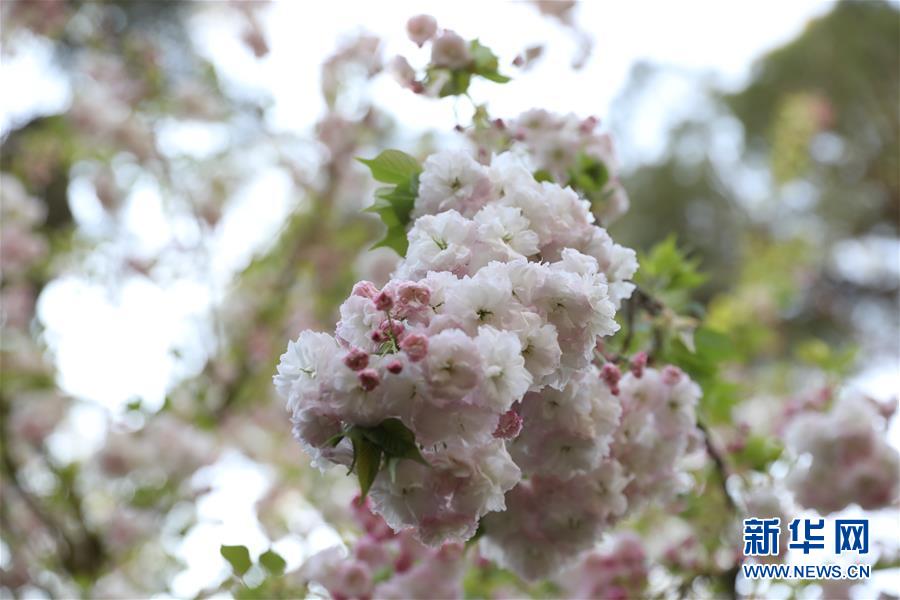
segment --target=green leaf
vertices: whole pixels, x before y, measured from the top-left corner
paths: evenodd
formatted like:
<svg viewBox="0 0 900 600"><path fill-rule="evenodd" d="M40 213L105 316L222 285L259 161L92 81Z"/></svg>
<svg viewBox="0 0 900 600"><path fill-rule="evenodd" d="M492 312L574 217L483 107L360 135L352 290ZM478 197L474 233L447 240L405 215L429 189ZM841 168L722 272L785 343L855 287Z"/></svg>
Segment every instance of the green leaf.
<svg viewBox="0 0 900 600"><path fill-rule="evenodd" d="M252 565L248 549L242 545L222 545L220 548L220 553L230 564L234 573L239 577L243 576L251 567Z"/></svg>
<svg viewBox="0 0 900 600"><path fill-rule="evenodd" d="M336 447L343 439L347 435L343 432L341 432L332 436L326 440L325 445L332 447Z"/></svg>
<svg viewBox="0 0 900 600"><path fill-rule="evenodd" d="M476 74L489 80L498 83L505 83L511 80L509 77L503 75L498 72L499 62L498 57L488 48L475 39L470 42L470 53L472 57L472 71Z"/></svg>
<svg viewBox="0 0 900 600"><path fill-rule="evenodd" d="M795 353L800 360L816 366L825 371L841 375L847 374L853 366L856 359L857 348L851 347L840 350L836 349L820 339L813 338L801 342L796 346Z"/></svg>
<svg viewBox="0 0 900 600"><path fill-rule="evenodd" d="M358 161L368 166L375 180L383 183L396 184L404 184L412 177L420 173L422 169L417 160L413 157L401 151L394 149L386 149L373 159L367 159L357 158Z"/></svg>
<svg viewBox="0 0 900 600"><path fill-rule="evenodd" d="M779 458L783 450L779 442L773 438L761 435L752 435L748 437L742 450L738 452L734 455L734 460L738 464L757 471L763 472L767 470L770 464Z"/></svg>
<svg viewBox="0 0 900 600"><path fill-rule="evenodd" d="M638 285L660 299L668 306L679 313L691 303L689 293L706 281L706 276L698 271L699 261L687 258L678 248L674 236L669 236L663 241L657 244L646 254L641 255L639 259L640 268L636 275L635 280Z"/></svg>
<svg viewBox="0 0 900 600"><path fill-rule="evenodd" d="M570 185L583 193L594 201L602 199L602 193L609 180L609 172L604 162L596 158L580 152L574 164L568 171Z"/></svg>
<svg viewBox="0 0 900 600"><path fill-rule="evenodd" d="M491 81L498 83L506 83L512 80L511 78L500 74L495 72L487 72L483 73L479 73L480 76Z"/></svg>
<svg viewBox="0 0 900 600"><path fill-rule="evenodd" d="M439 97L443 97L459 95L463 95L467 93L471 80L471 72L464 70L449 71L450 75L448 80L442 87L439 93Z"/></svg>
<svg viewBox="0 0 900 600"><path fill-rule="evenodd" d="M397 458L404 458L413 460L427 466L427 462L421 454L415 442L414 433L405 426L399 419L391 418L385 420L377 426L372 428L361 428L365 437L370 441L380 447L387 456Z"/></svg>
<svg viewBox="0 0 900 600"><path fill-rule="evenodd" d="M360 498L362 499L366 497L371 486L377 476L381 464L382 450L364 436L353 437L355 467L360 488Z"/></svg>
<svg viewBox="0 0 900 600"><path fill-rule="evenodd" d="M736 357L736 350L730 336L709 327L701 327L694 332L694 342L698 352L704 357L715 362L720 362Z"/></svg>
<svg viewBox="0 0 900 600"><path fill-rule="evenodd" d="M707 421L712 424L723 424L731 421L733 407L737 404L740 397L740 385L714 377L702 382L703 394L700 401L702 413Z"/></svg>
<svg viewBox="0 0 900 600"><path fill-rule="evenodd" d="M541 169L534 172L533 175L534 179L538 182L554 182L554 178L547 170Z"/></svg>
<svg viewBox="0 0 900 600"><path fill-rule="evenodd" d="M278 554L270 549L260 555L259 562L270 574L277 576L283 574L286 566L286 561Z"/></svg>
<svg viewBox="0 0 900 600"><path fill-rule="evenodd" d="M396 184L377 189L375 203L363 210L379 215L386 228L386 234L372 247L390 247L403 257L409 244L406 235L406 226L410 221L410 217L418 192L419 176L421 168L414 158L400 151L394 150L386 150L373 160L359 160L369 166L376 180Z"/></svg>

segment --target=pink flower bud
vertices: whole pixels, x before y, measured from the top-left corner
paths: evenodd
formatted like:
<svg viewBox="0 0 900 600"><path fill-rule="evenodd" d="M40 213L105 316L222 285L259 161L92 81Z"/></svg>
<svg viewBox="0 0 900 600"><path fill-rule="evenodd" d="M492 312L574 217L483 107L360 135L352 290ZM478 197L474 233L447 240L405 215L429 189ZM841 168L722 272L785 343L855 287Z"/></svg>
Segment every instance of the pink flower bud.
<svg viewBox="0 0 900 600"><path fill-rule="evenodd" d="M437 30L437 23L435 18L429 15L422 14L410 18L407 23L407 32L410 39L420 47L426 42L434 37Z"/></svg>
<svg viewBox="0 0 900 600"><path fill-rule="evenodd" d="M377 309L383 311L389 311L393 304L393 299L390 294L385 291L382 291L376 295L374 299L374 302Z"/></svg>
<svg viewBox="0 0 900 600"><path fill-rule="evenodd" d="M358 378L363 389L367 391L370 391L376 388L380 382L380 377L375 369L367 368L358 373Z"/></svg>
<svg viewBox="0 0 900 600"><path fill-rule="evenodd" d="M377 330L370 333L370 337L374 342L379 343L385 342L388 338L381 330Z"/></svg>
<svg viewBox="0 0 900 600"><path fill-rule="evenodd" d="M642 351L633 356L630 365L630 369L635 378L641 378L648 361L647 353Z"/></svg>
<svg viewBox="0 0 900 600"><path fill-rule="evenodd" d="M367 367L369 362L369 354L358 348L352 348L345 356L343 360L344 364L353 371L359 371Z"/></svg>
<svg viewBox="0 0 900 600"><path fill-rule="evenodd" d="M360 281L354 285L351 295L366 297L373 300L378 293L378 288L372 283L368 281Z"/></svg>
<svg viewBox="0 0 900 600"><path fill-rule="evenodd" d="M579 126L579 130L583 133L588 134L592 132L600 122L594 115L583 120Z"/></svg>
<svg viewBox="0 0 900 600"><path fill-rule="evenodd" d="M383 333L385 337L393 336L395 339L399 339L403 334L405 330L404 324L399 321L384 319L379 326L379 330Z"/></svg>
<svg viewBox="0 0 900 600"><path fill-rule="evenodd" d="M403 366L402 362L398 360L394 360L387 364L386 368L390 373L394 374L398 374L402 372Z"/></svg>
<svg viewBox="0 0 900 600"><path fill-rule="evenodd" d="M399 554L395 560L394 569L396 573L403 573L409 569L413 565L414 559L413 555L409 551L404 551Z"/></svg>
<svg viewBox="0 0 900 600"><path fill-rule="evenodd" d="M683 372L677 367L670 365L662 369L662 376L663 382L667 385L674 386L683 378Z"/></svg>
<svg viewBox="0 0 900 600"><path fill-rule="evenodd" d="M430 289L426 286L422 284L411 282L405 282L399 285L397 292L398 302L403 306L427 306L430 301Z"/></svg>
<svg viewBox="0 0 900 600"><path fill-rule="evenodd" d="M428 348L428 338L420 334L409 334L402 339L400 343L400 347L409 357L412 362L417 362L421 360L426 356Z"/></svg>
<svg viewBox="0 0 900 600"><path fill-rule="evenodd" d="M523 423L522 417L514 410L509 410L501 416L498 425L493 433L493 437L503 439L513 439L517 437L521 431Z"/></svg>
<svg viewBox="0 0 900 600"><path fill-rule="evenodd" d="M618 384L622 375L620 369L612 363L605 363L601 369L600 377L607 385L613 395L619 395L619 389Z"/></svg>
<svg viewBox="0 0 900 600"><path fill-rule="evenodd" d="M431 60L434 66L452 69L459 69L467 66L471 60L471 56L466 41L453 31L446 30L432 43L432 51Z"/></svg>

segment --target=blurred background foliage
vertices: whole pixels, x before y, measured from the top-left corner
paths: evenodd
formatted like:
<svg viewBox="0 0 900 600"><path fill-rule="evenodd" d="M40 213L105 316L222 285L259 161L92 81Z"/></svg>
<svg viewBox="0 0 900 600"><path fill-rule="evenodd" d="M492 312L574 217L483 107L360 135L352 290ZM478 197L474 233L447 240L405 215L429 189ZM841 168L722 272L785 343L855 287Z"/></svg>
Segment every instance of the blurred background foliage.
<svg viewBox="0 0 900 600"><path fill-rule="evenodd" d="M610 229L617 241L645 249L674 233L680 245L697 258L709 281L697 291L697 299L711 302L711 318L721 329L746 324L737 346L754 353L765 347L774 360L790 354L811 335L838 347L865 342L869 355L896 350L896 311L891 308L897 293L896 277L886 271L842 269L834 253L852 248L839 243L853 239L889 266L897 264L897 248L883 241L897 239L899 201L898 190L898 118L900 21L896 6L881 2L841 2L827 14L810 22L800 36L757 60L747 84L737 91L723 91L707 84L703 114L674 125L660 160L633 167L623 179L636 207ZM666 75L666 66L638 65L616 106L640 105L638 97L652 89L655 78ZM860 304L877 306L878 321L892 326L871 328L856 308ZM741 141L728 147L716 141L717 132L736 127ZM627 108L610 116L615 120L637 118Z"/></svg>

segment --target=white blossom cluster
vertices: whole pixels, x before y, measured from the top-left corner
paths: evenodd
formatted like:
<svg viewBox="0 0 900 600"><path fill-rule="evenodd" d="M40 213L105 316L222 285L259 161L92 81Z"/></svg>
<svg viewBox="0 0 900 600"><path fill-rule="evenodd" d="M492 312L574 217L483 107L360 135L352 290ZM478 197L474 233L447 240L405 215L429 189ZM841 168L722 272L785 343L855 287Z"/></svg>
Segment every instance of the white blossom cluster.
<svg viewBox="0 0 900 600"><path fill-rule="evenodd" d="M299 583L306 585L313 583L320 585L334 598L371 598L404 600L410 598L463 598L462 578L465 567L464 545L460 543L449 543L437 548L425 547L413 537L412 530L393 532L381 517L373 513L368 502L355 500L352 507L354 519L362 530L362 535L351 545L349 554L340 546L331 547L319 552L308 559L294 577L299 576Z"/></svg>
<svg viewBox="0 0 900 600"><path fill-rule="evenodd" d="M557 114L541 109L531 109L512 119L493 122L495 126L488 130L471 132L475 142L492 146L506 146L527 156L531 167L537 171L542 171L552 176L553 180L564 185L572 183L572 172L578 169L578 161L584 157L599 161L607 172L608 180L598 196L602 200L597 207L597 213L604 223L610 223L627 212L630 204L626 191L618 179L619 166L612 139L607 133L598 130L600 122L596 117L581 118L574 114Z"/></svg>
<svg viewBox="0 0 900 600"><path fill-rule="evenodd" d="M795 417L786 431L787 445L801 458L789 476L789 484L799 504L826 514L837 511L855 503L867 510L887 507L900 496L900 454L888 442L884 434L885 421L874 404L867 399L851 395L840 397L828 412L804 412Z"/></svg>
<svg viewBox="0 0 900 600"><path fill-rule="evenodd" d="M515 154L500 154L486 167L462 152L444 152L427 158L419 182L407 254L388 283L379 289L369 282L359 282L341 308L335 335L304 331L283 356L274 382L291 412L297 438L319 466L353 464L351 441L339 435L350 426L375 427L387 419L399 419L413 434L427 465L405 459L377 474L370 492L374 508L394 530L410 529L429 546L470 539L482 523L486 555L530 578L551 574L570 558L591 546L602 530L645 496L673 488L678 461L689 446L699 388L677 369L640 369L612 381L607 364L602 371L594 363L597 340L616 332L615 309L634 289L629 280L637 268L634 251L615 244L595 222L586 202L570 189L537 181Z"/></svg>
<svg viewBox="0 0 900 600"><path fill-rule="evenodd" d="M507 443L514 459L528 477L506 496L507 511L492 513L484 519L484 554L530 580L554 575L580 553L592 547L604 530L648 501L664 502L687 484L682 462L699 438L694 411L700 396L700 388L676 367L665 367L662 371L648 368L628 373L613 388L601 382L596 368L588 369L561 392L549 387L539 393L527 394L520 410L524 418L520 435Z"/></svg>

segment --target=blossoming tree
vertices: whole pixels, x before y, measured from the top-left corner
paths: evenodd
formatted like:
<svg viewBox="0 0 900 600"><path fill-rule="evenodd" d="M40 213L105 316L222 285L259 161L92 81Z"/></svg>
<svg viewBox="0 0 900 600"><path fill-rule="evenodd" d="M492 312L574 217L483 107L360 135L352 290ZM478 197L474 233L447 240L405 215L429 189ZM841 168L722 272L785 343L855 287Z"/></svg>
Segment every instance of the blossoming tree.
<svg viewBox="0 0 900 600"><path fill-rule="evenodd" d="M49 43L70 68L71 106L12 128L2 143L2 312L0 587L14 596L129 597L183 593L175 586L192 534L203 527L209 467L238 452L271 475L255 511L267 543L216 539L223 570L217 580L200 582L196 596L377 598L750 596L761 592L739 577L744 517L779 517L784 522L805 508L827 515L855 506L870 511L897 508L900 457L884 435L897 404L869 398L843 384L853 355L815 342L801 346L801 361L769 360L784 333L760 299L801 285L780 280L779 269L803 260L777 245L746 259L739 283L709 299L700 262L671 237L650 246L622 244L616 226L647 207L650 199L628 191L609 133L597 118L534 109L519 115L494 115L489 91L527 73L544 51L535 45L504 62L489 48L491 29L469 41L427 14L407 21L410 55L384 59L379 38L365 34L346 39L321 65L322 114L308 138L269 129L265 103L233 94L191 43L188 21L214 17L235 27L245 52L259 60L270 51L256 4L177 4L171 13L140 3L56 3L4 2L4 51ZM91 401L65 392L51 359L54 346L35 304L55 281L74 275L120 290L128 279L204 281L213 299L199 334L202 348L171 349L183 368L158 407L138 398L103 416L101 444L83 452L78 418ZM284 173L294 199L277 235L230 268L227 287L210 277L233 202L264 168ZM369 83L385 76L424 102L452 98L472 116L441 137L399 144L388 113L374 103ZM126 211L138 201L128 191L149 182L162 192L164 217L181 233L150 257L117 252L134 233ZM228 124L231 144L198 158L171 149L172 124ZM535 7L574 37L576 69L590 56L591 37L579 26L575 2L534 2ZM806 132L828 122L823 102L803 95L789 104ZM103 226L85 227L72 190L88 190ZM343 543L315 549L310 520L341 534ZM897 567L897 547L879 547L875 567ZM780 147L797 137L793 121L776 135ZM280 550L284 541L299 542L299 557ZM485 84L485 98L473 99L475 81Z"/></svg>

